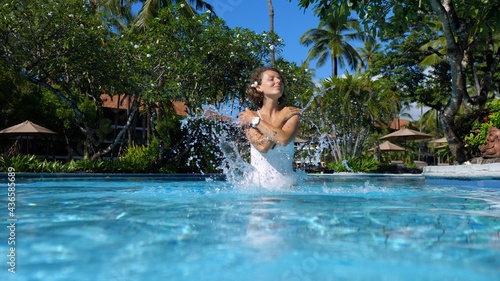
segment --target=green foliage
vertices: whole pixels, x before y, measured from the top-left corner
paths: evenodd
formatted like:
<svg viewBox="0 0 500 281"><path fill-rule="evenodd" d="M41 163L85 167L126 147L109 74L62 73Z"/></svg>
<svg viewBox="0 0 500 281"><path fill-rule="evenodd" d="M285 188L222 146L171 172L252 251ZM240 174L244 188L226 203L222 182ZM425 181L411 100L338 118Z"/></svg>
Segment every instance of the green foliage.
<svg viewBox="0 0 500 281"><path fill-rule="evenodd" d="M109 14L109 9L99 9L99 4L109 4L71 0L63 1L49 0L41 2L32 0L23 1L5 0L0 7L0 38L0 47L7 55L0 57L2 75L0 82L7 89L23 84L14 82L12 77L25 80L49 90L54 97L44 98L38 91L39 99L34 99L32 94L27 99L34 102L24 102L24 106L34 104L36 108L42 103L42 99L48 100L57 97L59 104L43 112L51 112L63 121L57 122L57 126L74 135L85 132L84 155L91 157L91 153L100 153L103 137L100 94L105 93L111 94L122 93L133 95L134 100L153 107L157 103L165 104L173 100L185 101L189 112L197 110L204 104L219 104L243 99L247 74L256 67L268 62L270 48L279 53L284 42L274 33L257 34L247 29L230 29L223 20L210 13L204 13L186 16L185 8L164 3L144 29L116 29L115 19L122 16ZM2 116L15 116L11 113L23 103L22 99L12 98ZM0 95L0 101L8 100L15 92L8 92ZM79 128L79 132L73 131L75 123Z"/></svg>
<svg viewBox="0 0 500 281"><path fill-rule="evenodd" d="M446 147L446 148L435 151L435 156L440 158L440 162L445 163L450 163L450 164L455 162L455 160L448 147Z"/></svg>
<svg viewBox="0 0 500 281"><path fill-rule="evenodd" d="M466 147L468 147L472 152L474 154L478 156L479 147L486 144L486 139L488 135L488 131L490 127L500 128L500 99L495 99L486 104L485 108L481 112L477 113L476 117L472 124L472 131L465 138Z"/></svg>
<svg viewBox="0 0 500 281"><path fill-rule="evenodd" d="M133 144L127 147L124 154L120 158L116 160L86 159L78 160L72 160L66 163L39 158L35 155L19 155L12 157L0 156L0 168L5 171L9 167L13 167L17 172L57 173L75 172L96 173L138 173L157 172L160 168L157 162L159 152L158 147L158 141L153 138L149 146L137 145ZM173 171L169 168L162 168L163 171Z"/></svg>
<svg viewBox="0 0 500 281"><path fill-rule="evenodd" d="M50 161L46 159L41 159L34 155L19 155L12 157L8 157L0 156L0 168L5 171L10 167L14 168L16 172L41 172L48 173L65 172L69 171L66 165L59 161Z"/></svg>
<svg viewBox="0 0 500 281"><path fill-rule="evenodd" d="M372 157L353 157L342 161L328 163L327 166L328 168L333 170L336 172L361 172L370 173L379 170L381 163Z"/></svg>
<svg viewBox="0 0 500 281"><path fill-rule="evenodd" d="M240 28L230 29L223 20L208 13L204 13L191 17L184 16L177 6L168 6L160 11L159 16L150 22L145 34L133 41L137 47L135 51L143 64L150 66L140 73L144 80L145 93L150 100L161 101L178 100L186 102L189 112L195 111L205 104L218 104L227 102L237 99L243 100L249 72L268 61L271 47L278 52L284 43L276 34L268 33L257 34L247 29Z"/></svg>
<svg viewBox="0 0 500 281"><path fill-rule="evenodd" d="M369 71L374 75L379 75L393 82L393 87L407 104L414 102L425 105L437 110L442 110L450 96L450 80L449 67L443 63L436 65L431 68L422 69L419 64L429 54L420 50L420 46L432 39L432 35L427 33L421 29L416 28L403 36L393 38L382 53L376 54L376 58L374 63Z"/></svg>
<svg viewBox="0 0 500 281"><path fill-rule="evenodd" d="M347 65L356 69L361 62L361 57L352 45L353 41L369 41L373 40L362 31L358 20L354 18L344 18L345 14L340 10L333 10L327 19L322 19L319 24L318 28L313 28L306 31L300 38L300 43L307 46L311 45L306 62L317 59L317 66L323 66L327 60L332 62L332 77L338 76L338 69Z"/></svg>
<svg viewBox="0 0 500 281"><path fill-rule="evenodd" d="M123 154L118 159L114 160L89 159L73 160L66 164L66 169L73 172L111 173L141 173L156 172L158 169L157 165L158 153L158 142L155 138L148 146L134 144L127 146Z"/></svg>
<svg viewBox="0 0 500 281"><path fill-rule="evenodd" d="M309 108L303 108L303 119L310 121L302 125L301 129L312 137L321 136L328 141L328 153L336 162L354 157L360 157L363 151L364 144L375 121L386 120L391 121L396 113L395 109L399 107L399 96L389 88L383 85L389 81L385 79L373 80L367 75L349 76L345 78L333 78L322 81L323 87L326 91L313 98L309 104Z"/></svg>
<svg viewBox="0 0 500 281"><path fill-rule="evenodd" d="M39 159L34 155L18 155L10 158L1 156L0 160L2 165L2 171L6 171L8 167L12 167L18 172L32 172L36 171L39 165Z"/></svg>
<svg viewBox="0 0 500 281"><path fill-rule="evenodd" d="M148 146L132 144L128 146L125 150L124 154L120 156L117 162L117 171L122 172L150 172L154 171L154 164L157 160L159 155L158 142L156 139L153 139Z"/></svg>
<svg viewBox="0 0 500 281"><path fill-rule="evenodd" d="M432 1L423 0L416 3L412 0L391 1L381 0L362 1L348 0L298 0L299 7L306 8L313 5L321 19L328 19L332 11L345 10L346 16L350 16L353 12L357 14L366 28L382 38L392 37L396 34L402 34L406 32L414 26L425 26L428 34L431 32L437 23L424 20L426 15L432 14L431 12L436 9L445 9L440 5L432 5ZM457 17L471 19L476 19L475 24L479 25L473 29L474 35L486 34L489 28L480 28L486 24L498 24L498 1L494 0L471 0L469 1L450 1L450 5Z"/></svg>
<svg viewBox="0 0 500 281"><path fill-rule="evenodd" d="M7 0L0 5L0 13L5 16L0 18L0 47L5 55L0 56L1 63L31 83L44 88L58 99L64 105L47 111L58 117L67 118L63 123L65 129L76 123L80 128L80 132L85 132L88 145L94 138L94 127L98 122L99 110L101 105L100 96L103 92L112 93L116 91L137 91L135 85L140 84L131 73L139 72L137 64L131 59L132 55L125 47L129 47L120 40L119 36L107 28L98 11L88 2L76 0L61 1L51 0L41 2L30 0L25 1ZM27 104L41 105L45 103L51 104L50 99L43 99L47 92L37 91L38 98ZM90 152L89 146L85 146L86 154Z"/></svg>
<svg viewBox="0 0 500 281"><path fill-rule="evenodd" d="M109 170L109 165L106 165L106 161L98 159L92 160L94 159L83 159L81 160L71 160L71 161L67 163L68 169L72 172L98 173L107 172L112 172L110 171Z"/></svg>
<svg viewBox="0 0 500 281"><path fill-rule="evenodd" d="M439 47L428 45L427 55L439 53L444 64L441 74L446 74L449 66L450 80L444 75L438 78L445 83L436 82L429 90L424 87L419 87L417 94L421 100L430 99L436 105L434 109L444 106L440 117L444 132L447 136L458 135L453 126L464 102L473 109L479 109L483 108L488 97L495 90L493 78L498 72L498 61L494 60L500 22L499 4L498 0L443 1L427 0L418 1L418 6L414 0L389 1L385 0L357 1L347 0L300 0L299 5L304 8L313 5L321 20L326 20L335 11L344 11L344 18L356 13L366 30L370 30L373 35L384 41L399 37L406 37L412 29L422 30L426 34L433 34L433 39L447 43ZM461 142L451 144L450 149L460 165L468 159ZM444 103L440 98L439 92L446 94L447 98ZM414 92L410 89L404 89L413 96ZM387 64L386 67L390 68L398 64ZM403 58L408 54L405 48ZM450 87L446 87L448 81L451 81ZM444 36L444 41L438 38Z"/></svg>

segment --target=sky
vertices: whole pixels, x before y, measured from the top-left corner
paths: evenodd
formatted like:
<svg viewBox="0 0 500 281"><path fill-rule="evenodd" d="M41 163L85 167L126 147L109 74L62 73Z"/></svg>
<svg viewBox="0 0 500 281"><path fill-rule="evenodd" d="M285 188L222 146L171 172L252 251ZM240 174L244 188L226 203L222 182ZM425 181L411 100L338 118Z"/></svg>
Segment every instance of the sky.
<svg viewBox="0 0 500 281"><path fill-rule="evenodd" d="M300 38L307 30L318 27L319 19L314 15L311 7L306 10L299 7L297 1L281 0L273 0L274 14L274 26L275 32L283 39L285 44L280 55L286 60L301 65L307 57L309 48L299 43ZM257 33L268 32L270 23L267 0L205 0L212 5L216 14L223 19L230 28L240 27L247 28ZM331 76L331 65L327 64L320 68L316 68L316 63L314 60L309 66L316 72L316 78L326 78Z"/></svg>

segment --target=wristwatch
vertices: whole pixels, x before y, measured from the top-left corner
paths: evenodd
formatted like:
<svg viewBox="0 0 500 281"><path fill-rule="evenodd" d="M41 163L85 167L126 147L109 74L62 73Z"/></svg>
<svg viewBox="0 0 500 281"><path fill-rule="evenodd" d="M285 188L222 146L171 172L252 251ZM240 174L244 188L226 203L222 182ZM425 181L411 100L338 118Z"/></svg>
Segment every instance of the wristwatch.
<svg viewBox="0 0 500 281"><path fill-rule="evenodd" d="M253 117L251 121L251 125L253 128L257 127L260 122L260 118L258 117Z"/></svg>

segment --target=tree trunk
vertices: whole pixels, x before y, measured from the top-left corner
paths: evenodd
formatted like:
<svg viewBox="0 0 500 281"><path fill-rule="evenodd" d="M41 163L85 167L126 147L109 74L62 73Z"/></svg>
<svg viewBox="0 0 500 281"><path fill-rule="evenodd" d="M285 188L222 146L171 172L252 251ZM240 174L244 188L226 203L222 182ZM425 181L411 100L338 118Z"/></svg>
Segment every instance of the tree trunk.
<svg viewBox="0 0 500 281"><path fill-rule="evenodd" d="M274 10L272 0L267 0L269 10L270 28L270 32L273 33L274 33ZM270 51L271 63L273 67L275 63L275 49L273 46Z"/></svg>
<svg viewBox="0 0 500 281"><path fill-rule="evenodd" d="M120 131L113 141L109 146L104 149L100 150L91 157L93 159L97 159L106 154L112 151L115 146L122 140L123 136L128 129L129 129L132 122L133 121L136 114L138 108L139 102L138 102L134 100L131 110L128 114L128 116L127 121L125 125Z"/></svg>
<svg viewBox="0 0 500 281"><path fill-rule="evenodd" d="M333 52L332 54L332 73L334 77L338 77L338 59L337 57L333 55Z"/></svg>
<svg viewBox="0 0 500 281"><path fill-rule="evenodd" d="M444 134L448 141L448 145L451 152L459 164L464 163L467 159L465 152L464 145L461 139L455 131L456 124L455 123L455 117L459 110L463 100L463 94L466 90L465 81L465 74L460 64L457 60L461 61L460 55L453 55L450 61L452 81L452 93L448 103L440 116L440 119Z"/></svg>
<svg viewBox="0 0 500 281"><path fill-rule="evenodd" d="M464 98L468 96L467 92L466 81L465 68L462 64L464 60L469 38L469 32L471 27L467 21L458 18L451 1L429 0L434 11L439 17L443 25L443 33L446 39L448 50L446 61L450 66L452 82L451 96L440 117L441 122L444 134L447 138L450 151L455 158L458 164L463 164L467 159L462 139L458 135L455 130L455 118L463 102Z"/></svg>

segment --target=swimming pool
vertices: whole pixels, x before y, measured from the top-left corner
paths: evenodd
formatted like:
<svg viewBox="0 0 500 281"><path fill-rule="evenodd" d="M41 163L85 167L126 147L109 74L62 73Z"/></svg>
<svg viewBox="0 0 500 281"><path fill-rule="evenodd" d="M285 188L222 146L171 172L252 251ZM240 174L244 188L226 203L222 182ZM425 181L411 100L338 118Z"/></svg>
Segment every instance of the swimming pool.
<svg viewBox="0 0 500 281"><path fill-rule="evenodd" d="M139 280L408 280L500 280L500 188L480 188L442 183L438 186L427 184L423 177L372 177L310 176L305 183L292 190L272 191L257 189L241 190L224 181L207 178L203 180L190 180L162 178L21 178L17 179L16 268L15 278L7 270L5 261L0 276L1 280L104 280L108 281ZM0 244L1 253L8 253L7 236L2 235L6 241ZM8 201L2 197L1 204L6 207Z"/></svg>

